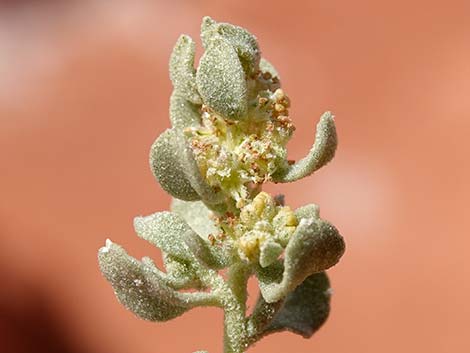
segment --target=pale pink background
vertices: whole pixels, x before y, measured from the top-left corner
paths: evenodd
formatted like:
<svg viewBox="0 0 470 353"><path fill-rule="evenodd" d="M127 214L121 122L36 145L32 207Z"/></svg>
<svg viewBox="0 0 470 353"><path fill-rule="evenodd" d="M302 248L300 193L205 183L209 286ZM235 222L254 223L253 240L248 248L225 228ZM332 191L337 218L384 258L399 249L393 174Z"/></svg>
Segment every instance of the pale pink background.
<svg viewBox="0 0 470 353"><path fill-rule="evenodd" d="M186 33L197 39L201 17L205 15L244 26L257 35L264 55L278 67L285 90L294 102L291 111L297 130L289 146L291 157L300 158L311 146L316 121L325 109L335 112L340 142L336 160L315 175L289 186L269 186L269 191L284 191L289 204L296 207L313 201L321 206L321 215L337 225L347 242L347 251L342 261L330 273L334 292L332 313L326 325L309 341L288 333L267 337L249 352L383 352L470 352L469 257L470 181L470 1L441 1L211 1L3 1L0 10L0 352L39 352L188 353L200 349L221 353L222 313L216 309L198 309L168 323L156 324L139 320L119 304L97 268L96 252L108 236L137 256L150 255L159 259L159 252L133 234L132 217L167 209L170 200L150 174L147 159L150 144L168 125L168 100L171 90L166 63L179 33Z"/></svg>

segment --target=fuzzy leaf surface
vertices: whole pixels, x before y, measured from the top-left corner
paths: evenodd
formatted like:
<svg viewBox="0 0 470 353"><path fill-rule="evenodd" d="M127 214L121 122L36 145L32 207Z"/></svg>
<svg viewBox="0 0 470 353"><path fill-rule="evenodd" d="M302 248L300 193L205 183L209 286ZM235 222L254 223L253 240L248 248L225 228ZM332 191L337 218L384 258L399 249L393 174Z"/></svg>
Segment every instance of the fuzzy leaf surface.
<svg viewBox="0 0 470 353"><path fill-rule="evenodd" d="M163 272L157 267L152 259L148 257L143 257L141 260L142 264L153 271L163 282L167 286L176 290L194 288L200 289L202 286L193 268L186 263L180 261L180 260L172 258L170 255L163 253L164 264L167 271Z"/></svg>
<svg viewBox="0 0 470 353"><path fill-rule="evenodd" d="M203 202L199 201L190 202L177 199L172 199L171 210L185 220L188 224L207 244L208 235L215 235L221 231L215 225L212 219L213 215L211 211L207 208ZM210 250L210 255L206 255L210 263L209 267L214 268L224 268L228 266L230 256L226 253L230 250L214 245L208 245Z"/></svg>
<svg viewBox="0 0 470 353"><path fill-rule="evenodd" d="M177 214L185 220L191 227L194 231L198 233L201 237L205 239L211 234L215 234L220 231L215 225L211 218L213 213L206 207L204 203L200 201L196 201L190 202L177 199L172 199L171 210Z"/></svg>
<svg viewBox="0 0 470 353"><path fill-rule="evenodd" d="M295 214L298 219L307 218L315 219L319 218L319 206L314 204L310 204L303 206L295 210Z"/></svg>
<svg viewBox="0 0 470 353"><path fill-rule="evenodd" d="M234 48L225 40L221 38L216 38L210 43L201 59L196 75L196 81L198 90L202 97L204 103L216 112L227 118L234 119L238 119L246 113L247 109L247 90L245 76L242 65Z"/></svg>
<svg viewBox="0 0 470 353"><path fill-rule="evenodd" d="M189 304L179 297L179 293L167 287L155 273L151 269L127 254L122 247L107 240L107 245L99 250L98 257L101 271L105 277L111 284L119 301L127 308L143 319L153 321L166 321L176 317L182 314L190 308Z"/></svg>
<svg viewBox="0 0 470 353"><path fill-rule="evenodd" d="M170 108L169 110L172 127L179 129L183 129L189 127L200 126L200 118L201 114L199 110L200 108L196 105L187 100L187 99L178 92L174 90L170 98Z"/></svg>
<svg viewBox="0 0 470 353"><path fill-rule="evenodd" d="M182 260L189 261L193 260L192 254L186 243L186 239L189 238L198 237L185 221L172 212L165 211L142 217L135 217L134 222L134 227L137 234L142 238L146 240L166 253Z"/></svg>
<svg viewBox="0 0 470 353"><path fill-rule="evenodd" d="M333 116L330 112L326 112L322 116L318 124L314 144L307 156L285 169L278 172L272 177L274 182L292 182L308 176L326 164L334 157L337 146L337 135Z"/></svg>
<svg viewBox="0 0 470 353"><path fill-rule="evenodd" d="M188 179L181 163L181 151L176 130L172 129L168 129L160 135L151 147L149 161L151 169L154 175L163 189L174 197L189 201L201 199L193 187Z"/></svg>
<svg viewBox="0 0 470 353"><path fill-rule="evenodd" d="M274 271L270 266L265 269L259 268L257 272L261 292L265 300L269 303L276 302L284 297L293 290L309 276L315 273L323 271L336 264L344 252L345 246L343 238L339 235L338 231L329 223L323 220L307 219L303 218L300 223L288 244L285 251L284 260L284 268L281 278L279 270Z"/></svg>
<svg viewBox="0 0 470 353"><path fill-rule="evenodd" d="M272 241L267 241L262 244L262 245L260 249L260 255L259 262L262 267L266 267L270 265L277 260L277 259L281 254L283 250L282 246L276 242Z"/></svg>
<svg viewBox="0 0 470 353"><path fill-rule="evenodd" d="M208 241L204 240L197 234L193 230L182 218L175 213L165 211L144 217L136 217L134 220L134 227L137 234L141 237L162 250L167 254L181 261L188 262L193 262L195 257L206 266L212 268L219 268L224 266L220 262L219 254L216 253Z"/></svg>
<svg viewBox="0 0 470 353"><path fill-rule="evenodd" d="M170 78L176 91L192 103L201 104L201 98L198 93L196 87L194 62L195 54L195 43L188 35L181 35L178 39L173 49L170 59Z"/></svg>
<svg viewBox="0 0 470 353"><path fill-rule="evenodd" d="M260 52L256 38L256 37L243 28L226 23L220 23L217 27L217 33L226 40L233 46L237 53L244 70L248 77L258 70L260 59Z"/></svg>
<svg viewBox="0 0 470 353"><path fill-rule="evenodd" d="M260 60L260 51L256 37L245 29L241 27L227 23L218 23L206 15L203 19L201 27L201 35L203 46L207 49L213 41L219 38L223 38L236 50L245 72L248 76L257 71Z"/></svg>
<svg viewBox="0 0 470 353"><path fill-rule="evenodd" d="M163 261L166 271L165 280L168 285L172 288L177 290L181 289L185 289L194 288L199 289L203 287L195 271L193 266L188 262L183 261L169 254L163 253Z"/></svg>

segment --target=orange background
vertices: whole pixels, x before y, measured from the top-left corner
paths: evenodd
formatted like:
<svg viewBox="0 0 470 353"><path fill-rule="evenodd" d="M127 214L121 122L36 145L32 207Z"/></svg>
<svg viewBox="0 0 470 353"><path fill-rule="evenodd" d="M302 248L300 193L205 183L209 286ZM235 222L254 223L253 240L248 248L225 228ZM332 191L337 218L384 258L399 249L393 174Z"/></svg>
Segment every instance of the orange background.
<svg viewBox="0 0 470 353"><path fill-rule="evenodd" d="M198 349L222 352L222 313L216 309L196 309L166 324L150 323L137 319L117 302L110 287L97 270L96 252L107 237L124 246L133 255L159 257L159 252L133 234L132 217L167 209L170 199L151 176L147 161L150 144L168 125L168 100L171 90L166 66L173 44L181 32L197 38L202 15L240 25L257 35L264 55L276 66L293 104L291 115L298 128L288 148L293 159L304 155L312 143L315 124L323 110L334 111L341 145L334 161L315 175L291 185L269 186L269 191L284 191L288 203L295 207L311 202L321 205L322 216L337 225L347 242L347 251L341 263L329 272L334 290L332 314L324 327L309 341L288 333L268 336L249 352L454 352L470 352L469 214L470 86L470 1L334 1L171 1L3 1L0 10L0 352L190 353Z"/></svg>

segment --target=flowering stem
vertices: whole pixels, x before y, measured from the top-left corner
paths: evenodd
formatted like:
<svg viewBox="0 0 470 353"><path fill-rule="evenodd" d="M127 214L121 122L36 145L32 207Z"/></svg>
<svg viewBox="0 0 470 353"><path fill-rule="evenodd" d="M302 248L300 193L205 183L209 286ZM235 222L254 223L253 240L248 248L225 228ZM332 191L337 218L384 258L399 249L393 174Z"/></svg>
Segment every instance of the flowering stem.
<svg viewBox="0 0 470 353"><path fill-rule="evenodd" d="M214 306L224 309L224 353L242 353L256 341L273 332L288 331L310 338L328 316L330 299L328 278L323 271L336 264L344 251L344 240L334 226L320 218L318 206L310 204L293 211L282 199L262 191L262 184L270 181L284 183L308 176L331 160L336 150L337 138L333 115L328 112L321 117L313 146L308 155L297 162L287 160L287 143L295 129L289 116L290 101L281 88L278 74L272 65L261 57L256 38L245 29L205 17L200 31L205 50L196 71L194 66L195 42L183 34L177 41L170 59L170 75L174 88L170 101L171 128L162 133L151 147L150 164L153 173L164 190L174 197L172 210L134 219L134 228L139 236L162 250L166 272L162 271L148 258L138 260L127 254L124 249L108 240L98 254L101 271L113 287L116 295L123 305L145 320L162 322L172 319L197 306ZM258 277L260 296L251 315L247 317L247 283L251 274Z"/></svg>

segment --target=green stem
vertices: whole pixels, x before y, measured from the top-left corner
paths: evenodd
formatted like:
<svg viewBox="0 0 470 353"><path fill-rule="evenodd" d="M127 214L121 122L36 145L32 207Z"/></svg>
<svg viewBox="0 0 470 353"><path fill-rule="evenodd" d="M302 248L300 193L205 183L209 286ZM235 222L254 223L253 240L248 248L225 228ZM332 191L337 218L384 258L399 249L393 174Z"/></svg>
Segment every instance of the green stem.
<svg viewBox="0 0 470 353"><path fill-rule="evenodd" d="M247 282L250 275L250 270L244 264L236 263L229 268L227 283L230 289L230 294L224 307L224 353L243 353L247 347L246 346L247 338L246 317Z"/></svg>
<svg viewBox="0 0 470 353"><path fill-rule="evenodd" d="M232 308L225 308L224 313L224 353L241 353L245 352L245 344L244 344L246 335L245 322L245 315L240 307L236 306Z"/></svg>

